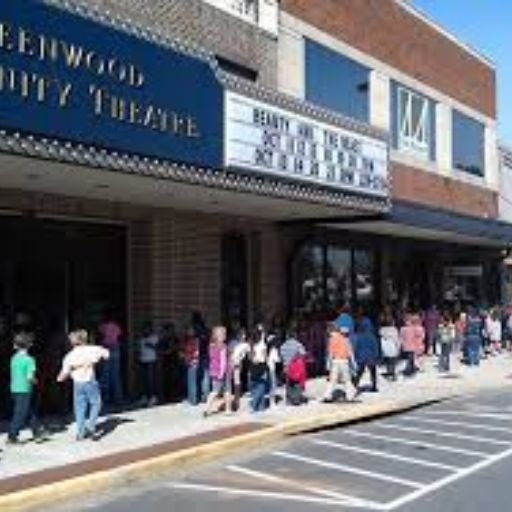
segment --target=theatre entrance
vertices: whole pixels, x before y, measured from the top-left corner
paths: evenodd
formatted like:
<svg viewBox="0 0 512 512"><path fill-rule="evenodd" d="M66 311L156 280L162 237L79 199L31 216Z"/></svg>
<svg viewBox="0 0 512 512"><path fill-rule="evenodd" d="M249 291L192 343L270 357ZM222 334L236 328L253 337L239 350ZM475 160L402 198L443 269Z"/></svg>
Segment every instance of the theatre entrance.
<svg viewBox="0 0 512 512"><path fill-rule="evenodd" d="M38 362L40 383L38 387L41 405L45 412L57 412L64 406L58 388L53 384L63 354L67 348L66 334L71 328L82 327L93 333L104 312L108 311L125 324L126 285L125 264L125 228L121 226L41 219L33 216L0 217L0 314L3 320L2 360L10 350L13 332L24 329L35 333L35 342L33 350Z"/></svg>

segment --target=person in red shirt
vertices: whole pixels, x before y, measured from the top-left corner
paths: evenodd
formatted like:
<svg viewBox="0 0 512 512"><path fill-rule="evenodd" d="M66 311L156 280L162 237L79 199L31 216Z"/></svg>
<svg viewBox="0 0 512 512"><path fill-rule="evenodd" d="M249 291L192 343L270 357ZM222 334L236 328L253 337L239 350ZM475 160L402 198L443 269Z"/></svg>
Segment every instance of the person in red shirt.
<svg viewBox="0 0 512 512"><path fill-rule="evenodd" d="M182 352L187 371L187 400L192 405L197 405L199 402L198 390L199 368L200 351L199 340L195 333L194 327L191 325L187 328L182 345Z"/></svg>

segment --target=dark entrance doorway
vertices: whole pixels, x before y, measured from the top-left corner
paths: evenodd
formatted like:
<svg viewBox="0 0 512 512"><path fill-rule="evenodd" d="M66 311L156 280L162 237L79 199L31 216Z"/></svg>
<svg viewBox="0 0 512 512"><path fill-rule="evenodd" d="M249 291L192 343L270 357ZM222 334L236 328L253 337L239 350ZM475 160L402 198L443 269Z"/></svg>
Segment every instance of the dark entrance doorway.
<svg viewBox="0 0 512 512"><path fill-rule="evenodd" d="M67 349L67 333L71 328L81 327L93 332L105 310L114 311L120 322L125 324L125 228L121 226L50 220L22 216L16 217L0 217L0 237L2 244L0 255L0 313L6 326L2 342L2 356L9 358L13 333L22 319L36 335L33 353L37 356L40 400L43 412L60 412L66 404L54 383L63 355ZM8 379L8 370L3 379Z"/></svg>
<svg viewBox="0 0 512 512"><path fill-rule="evenodd" d="M223 237L221 254L222 260L221 293L221 302L222 320L225 325L232 326L237 323L243 326L247 326L248 314L248 300L247 296L248 292L247 277L247 242L244 236L237 234L228 234Z"/></svg>

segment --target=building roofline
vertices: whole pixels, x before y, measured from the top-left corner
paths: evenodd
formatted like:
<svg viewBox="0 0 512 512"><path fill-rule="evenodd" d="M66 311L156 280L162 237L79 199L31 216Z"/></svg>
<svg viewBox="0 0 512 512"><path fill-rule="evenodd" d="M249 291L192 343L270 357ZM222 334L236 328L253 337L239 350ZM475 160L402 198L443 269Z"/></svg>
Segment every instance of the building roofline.
<svg viewBox="0 0 512 512"><path fill-rule="evenodd" d="M413 0L393 0L399 5L435 30L465 51L470 54L484 64L495 70L497 68L496 63L482 52L476 49L467 43L462 41L450 31L445 28L438 22L428 15L425 11L413 4Z"/></svg>

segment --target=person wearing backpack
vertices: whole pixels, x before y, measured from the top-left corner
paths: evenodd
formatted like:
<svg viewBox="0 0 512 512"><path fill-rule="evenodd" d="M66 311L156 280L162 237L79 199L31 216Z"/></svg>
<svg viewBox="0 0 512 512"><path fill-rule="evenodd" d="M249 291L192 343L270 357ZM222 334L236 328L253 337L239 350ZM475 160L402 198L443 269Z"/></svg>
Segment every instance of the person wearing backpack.
<svg viewBox="0 0 512 512"><path fill-rule="evenodd" d="M436 335L437 341L440 347L440 351L438 367L440 372L450 372L450 358L452 350L456 337L456 333L455 326L451 319L449 314L445 312L438 326Z"/></svg>
<svg viewBox="0 0 512 512"><path fill-rule="evenodd" d="M346 401L352 401L356 393L355 387L353 386L351 372L351 365L354 358L352 348L350 341L350 330L346 327L339 328L334 324L329 324L327 330L328 340L328 355L330 363L330 369L329 380L323 398L324 402L332 402L334 398L334 391L341 382L344 386L344 390Z"/></svg>
<svg viewBox="0 0 512 512"><path fill-rule="evenodd" d="M286 369L285 375L286 377L286 398L287 404L294 406L298 406L307 402L307 398L303 395L306 387L307 375L305 355L298 352L289 363Z"/></svg>

